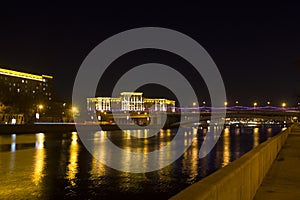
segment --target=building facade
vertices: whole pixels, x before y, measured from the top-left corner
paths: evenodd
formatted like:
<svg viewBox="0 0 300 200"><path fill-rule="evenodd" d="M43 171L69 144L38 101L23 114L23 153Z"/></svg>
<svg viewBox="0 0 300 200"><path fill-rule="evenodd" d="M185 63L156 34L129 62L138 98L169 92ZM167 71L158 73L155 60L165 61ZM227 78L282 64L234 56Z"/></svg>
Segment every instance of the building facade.
<svg viewBox="0 0 300 200"><path fill-rule="evenodd" d="M38 75L6 69L0 68L0 102L11 109L9 112L16 112L24 114L26 117L32 113L37 112L47 112L48 109L51 109L51 103L53 99L52 81L53 77L46 75Z"/></svg>
<svg viewBox="0 0 300 200"><path fill-rule="evenodd" d="M175 112L175 101L161 98L144 98L142 92L122 92L118 98L110 97L101 97L87 98L87 110L90 111L114 111L112 110L119 111L164 111L162 112L171 111Z"/></svg>

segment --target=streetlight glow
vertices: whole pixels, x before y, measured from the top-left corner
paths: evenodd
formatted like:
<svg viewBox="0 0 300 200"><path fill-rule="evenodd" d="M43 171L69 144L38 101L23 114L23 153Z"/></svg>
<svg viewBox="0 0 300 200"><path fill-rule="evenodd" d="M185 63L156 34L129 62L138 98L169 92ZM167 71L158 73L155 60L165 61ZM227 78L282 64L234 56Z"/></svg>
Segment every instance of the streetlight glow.
<svg viewBox="0 0 300 200"><path fill-rule="evenodd" d="M256 102L254 102L253 105L255 107L259 104Z"/></svg>
<svg viewBox="0 0 300 200"><path fill-rule="evenodd" d="M72 107L72 111L73 113L77 113L78 112L78 108L76 107Z"/></svg>

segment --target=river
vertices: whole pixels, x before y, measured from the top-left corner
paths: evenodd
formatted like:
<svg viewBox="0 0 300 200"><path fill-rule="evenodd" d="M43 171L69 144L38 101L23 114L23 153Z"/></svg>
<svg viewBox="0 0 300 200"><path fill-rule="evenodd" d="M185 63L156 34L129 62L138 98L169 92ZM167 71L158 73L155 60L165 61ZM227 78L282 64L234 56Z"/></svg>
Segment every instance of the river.
<svg viewBox="0 0 300 200"><path fill-rule="evenodd" d="M132 199L167 199L206 176L227 165L264 141L281 131L280 127L256 128L226 128L213 149L206 157L199 159L199 150L207 129L186 129L187 139L192 139L192 144L189 148L181 157L171 164L159 170L145 173L131 173L119 171L106 166L95 159L85 148L76 132L54 133L13 134L0 136L0 199ZM176 130L162 130L152 138L135 139L127 134L143 134L144 130L114 131L104 131L91 133L93 142L100 142L105 136L122 148L142 152L148 152L170 142L176 133ZM108 156L109 152L104 148L97 152L102 156ZM130 158L119 160L125 166L130 164Z"/></svg>

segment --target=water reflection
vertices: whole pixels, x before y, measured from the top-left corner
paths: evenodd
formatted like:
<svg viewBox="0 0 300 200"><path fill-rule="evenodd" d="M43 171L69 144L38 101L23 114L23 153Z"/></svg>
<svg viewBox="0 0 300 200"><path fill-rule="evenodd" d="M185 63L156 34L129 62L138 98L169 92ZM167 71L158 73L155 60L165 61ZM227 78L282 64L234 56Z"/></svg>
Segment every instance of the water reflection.
<svg viewBox="0 0 300 200"><path fill-rule="evenodd" d="M253 148L259 145L259 127L258 129L257 127L253 129Z"/></svg>
<svg viewBox="0 0 300 200"><path fill-rule="evenodd" d="M39 185L43 178L45 174L44 172L45 162L46 155L45 154L44 144L45 140L45 135L42 133L38 133L40 134L36 134L36 138L35 147L36 149L34 159L34 168L33 177L33 181L35 185Z"/></svg>
<svg viewBox="0 0 300 200"><path fill-rule="evenodd" d="M104 140L107 134L107 132L105 131L99 131L94 134L94 147L93 151L94 159L92 159L91 172L91 179L94 180L105 175L106 171L106 167L101 163L99 162L99 158L102 157L104 157L106 154L106 148Z"/></svg>
<svg viewBox="0 0 300 200"><path fill-rule="evenodd" d="M176 140L176 147L167 146L176 134L176 130L162 130L156 135L149 137L148 130L108 131L100 131L88 135L94 157L83 147L77 132L63 134L57 133L0 136L0 170L1 174L0 188L5 188L6 193L0 191L1 198L10 198L7 193L15 193L14 199L24 198L23 193L32 193L32 198L37 199L41 197L37 194L43 194L46 199L51 197L55 199L74 197L74 199L154 199L167 199L184 188L219 169L227 165L231 162L276 133L279 129L267 128L263 129L229 128L224 129L223 133L215 147L206 157L199 159L199 150L208 130L215 132L221 127L212 127L208 129L186 129L181 140ZM192 141L191 145L187 150L178 160L157 171L137 174L121 172L110 168L97 161L105 158L109 163L115 155L107 146L107 138L125 151L146 154L162 147L166 147L167 154L159 153L155 154L157 165L162 166L166 160L170 159L178 147L185 146ZM147 168L149 164L148 156L145 156L137 162L134 157L125 154L117 160L123 169L130 169L135 162L142 163L141 167ZM133 136L140 136L145 138L140 139ZM22 187L22 193L17 189ZM20 185L15 186L16 182ZM23 188L28 185L27 189Z"/></svg>
<svg viewBox="0 0 300 200"><path fill-rule="evenodd" d="M230 163L230 158L231 154L230 149L230 131L228 127L224 129L223 136L223 160L222 167L226 166L227 165Z"/></svg>
<svg viewBox="0 0 300 200"><path fill-rule="evenodd" d="M76 185L76 175L78 171L78 153L79 149L77 132L72 132L71 142L69 152L70 152L69 163L67 166L67 178L70 182L71 185L74 186Z"/></svg>
<svg viewBox="0 0 300 200"><path fill-rule="evenodd" d="M11 137L12 142L11 143L11 152L15 152L16 150L16 134L12 134Z"/></svg>

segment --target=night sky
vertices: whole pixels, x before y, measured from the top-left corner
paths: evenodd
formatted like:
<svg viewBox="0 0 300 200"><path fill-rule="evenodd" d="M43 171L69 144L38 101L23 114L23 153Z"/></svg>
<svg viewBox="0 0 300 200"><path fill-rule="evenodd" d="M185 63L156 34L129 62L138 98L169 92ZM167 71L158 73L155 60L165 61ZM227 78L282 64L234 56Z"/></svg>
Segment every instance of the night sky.
<svg viewBox="0 0 300 200"><path fill-rule="evenodd" d="M169 28L179 31L191 37L200 43L209 53L219 68L225 84L229 105L237 100L244 105L252 105L253 101L258 101L260 105L265 105L267 101L271 101L272 105L278 105L285 100L289 106L294 106L298 100L300 95L300 14L298 5L280 5L272 7L258 8L253 7L241 8L209 8L194 4L172 6L148 5L142 7L98 7L88 8L83 6L76 8L11 8L3 9L0 14L0 67L39 74L54 75L54 87L59 100L70 100L75 76L83 60L92 49L105 39L122 31L139 27L153 26ZM111 65L103 81L107 86L105 90L99 91L97 95L109 96L114 83L124 72L137 65L149 62L158 62L167 64L184 73L198 93L199 100L209 102L207 90L200 76L195 76L189 64L177 56L167 52L150 50L136 51L122 56ZM171 93L165 88L158 86L147 86L140 89L148 96L172 97Z"/></svg>

